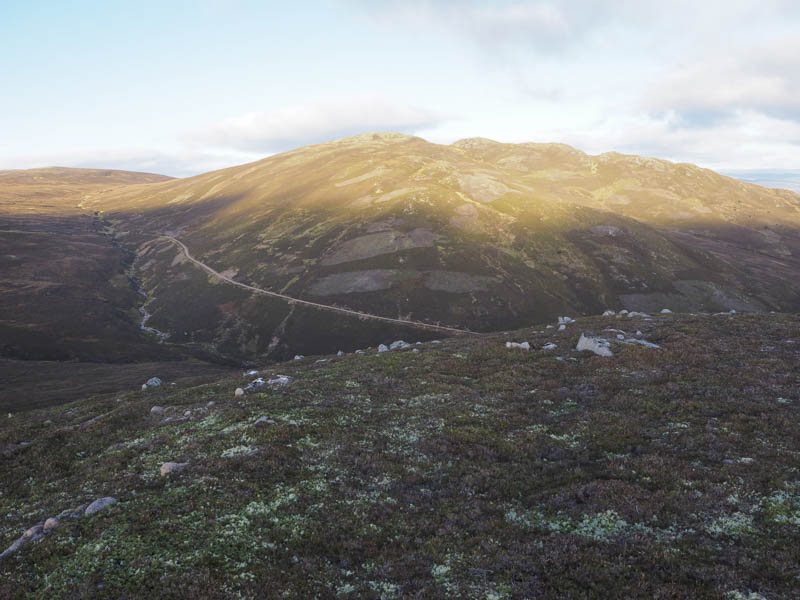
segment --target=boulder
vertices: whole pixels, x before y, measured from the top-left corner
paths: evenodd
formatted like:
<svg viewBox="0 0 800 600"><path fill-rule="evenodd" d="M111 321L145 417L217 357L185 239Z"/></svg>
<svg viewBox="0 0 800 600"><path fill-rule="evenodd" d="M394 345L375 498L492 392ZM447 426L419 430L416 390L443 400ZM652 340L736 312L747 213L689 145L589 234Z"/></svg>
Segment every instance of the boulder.
<svg viewBox="0 0 800 600"><path fill-rule="evenodd" d="M662 313L660 314L671 314L672 312L671 310L667 308L663 308L660 312Z"/></svg>
<svg viewBox="0 0 800 600"><path fill-rule="evenodd" d="M150 410L150 413L154 415L158 415L163 414L165 410L163 407L159 406L155 405L157 406L153 406Z"/></svg>
<svg viewBox="0 0 800 600"><path fill-rule="evenodd" d="M270 378L267 383L270 385L286 385L290 384L294 379L290 376L280 374Z"/></svg>
<svg viewBox="0 0 800 600"><path fill-rule="evenodd" d="M391 343L389 347L390 350L401 349L407 348L407 347L411 345L402 340L398 340Z"/></svg>
<svg viewBox="0 0 800 600"><path fill-rule="evenodd" d="M237 387L234 392L234 396L238 398L244 396L245 394L244 390L240 387Z"/></svg>
<svg viewBox="0 0 800 600"><path fill-rule="evenodd" d="M142 391L146 391L148 388L147 384L145 383L146 384L142 384L141 389Z"/></svg>
<svg viewBox="0 0 800 600"><path fill-rule="evenodd" d="M585 336L582 332L576 346L576 350L581 351L590 351L602 357L609 357L613 356L609 343L606 339L592 336Z"/></svg>
<svg viewBox="0 0 800 600"><path fill-rule="evenodd" d="M216 402L214 401L209 401L206 405L207 408L211 408L215 406L216 404Z"/></svg>
<svg viewBox="0 0 800 600"><path fill-rule="evenodd" d="M160 476L166 476L172 473L180 473L188 468L189 464L188 462L182 463L173 462L169 461L162 464L160 468Z"/></svg>
<svg viewBox="0 0 800 600"><path fill-rule="evenodd" d="M149 387L158 387L162 385L162 381L160 378L156 377L151 377L145 384Z"/></svg>
<svg viewBox="0 0 800 600"><path fill-rule="evenodd" d="M86 508L84 512L84 516L89 516L96 513L104 510L108 507L117 502L116 498L110 497L103 497L94 501L90 504Z"/></svg>
<svg viewBox="0 0 800 600"><path fill-rule="evenodd" d="M528 341L522 343L507 341L505 345L506 349L515 349L530 350L530 345Z"/></svg>
<svg viewBox="0 0 800 600"><path fill-rule="evenodd" d="M558 326L558 330L561 331L565 330L566 326L566 325L562 323Z"/></svg>
<svg viewBox="0 0 800 600"><path fill-rule="evenodd" d="M258 375L258 371L256 370L249 370L244 373L244 376L254 376Z"/></svg>
<svg viewBox="0 0 800 600"><path fill-rule="evenodd" d="M253 424L254 426L262 428L277 424L276 421L265 416L260 416Z"/></svg>
<svg viewBox="0 0 800 600"><path fill-rule="evenodd" d="M46 520L43 526L43 530L47 532L58 527L60 524L59 518L51 517Z"/></svg>
<svg viewBox="0 0 800 600"><path fill-rule="evenodd" d="M603 312L602 316L613 316L616 314L615 311L609 309Z"/></svg>
<svg viewBox="0 0 800 600"><path fill-rule="evenodd" d="M263 378L259 377L243 388L243 392L251 391L256 389L264 385L265 381Z"/></svg>
<svg viewBox="0 0 800 600"><path fill-rule="evenodd" d="M294 356L294 360L297 361L301 360L305 358L304 355L299 354Z"/></svg>
<svg viewBox="0 0 800 600"><path fill-rule="evenodd" d="M387 352L389 349L386 345L382 344L381 343L378 347L378 352L380 353Z"/></svg>
<svg viewBox="0 0 800 600"><path fill-rule="evenodd" d="M337 352L337 356L340 357L344 356L344 352L340 350Z"/></svg>

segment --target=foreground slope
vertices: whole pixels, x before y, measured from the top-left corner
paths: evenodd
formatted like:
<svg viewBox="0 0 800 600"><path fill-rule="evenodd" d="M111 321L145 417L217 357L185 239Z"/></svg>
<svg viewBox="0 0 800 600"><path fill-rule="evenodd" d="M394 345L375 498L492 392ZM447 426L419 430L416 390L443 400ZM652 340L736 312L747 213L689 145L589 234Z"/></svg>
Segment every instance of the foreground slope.
<svg viewBox="0 0 800 600"><path fill-rule="evenodd" d="M798 451L800 320L797 316L725 314L583 318L561 330L538 328L477 338L460 338L387 353L311 359L267 367L260 375L290 374L293 382L234 399L233 389L253 379L227 378L210 385L105 396L0 420L1 550L42 520L109 495L118 502L90 517L64 517L53 531L0 562L0 596L14 598L124 597L271 598L347 597L562 598L795 598L800 569L800 457ZM610 359L572 351L581 331L635 339L635 332L661 348L614 342ZM184 471L161 477L160 466L168 461L189 463ZM533 351L506 350L505 341L530 341Z"/></svg>
<svg viewBox="0 0 800 600"><path fill-rule="evenodd" d="M139 275L152 297L153 323L178 342L202 344L235 357L279 357L371 343L389 334L378 329L366 336L358 320L335 319L280 302L269 302L212 280L184 258L162 234L177 236L197 259L235 280L294 297L375 314L491 331L549 319L562 313L599 314L606 308L701 310L797 310L800 306L800 197L792 192L760 188L690 165L611 153L593 157L560 144L503 144L482 139L462 140L446 147L400 134L370 134L295 150L254 163L181 180L122 189L90 198L85 206L101 211L121 244L139 252Z"/></svg>

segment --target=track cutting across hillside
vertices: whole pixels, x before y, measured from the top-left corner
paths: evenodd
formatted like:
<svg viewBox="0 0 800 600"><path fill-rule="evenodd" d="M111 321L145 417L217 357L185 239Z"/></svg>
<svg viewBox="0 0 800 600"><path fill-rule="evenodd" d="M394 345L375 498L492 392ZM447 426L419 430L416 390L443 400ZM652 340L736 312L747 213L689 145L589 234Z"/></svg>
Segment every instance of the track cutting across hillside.
<svg viewBox="0 0 800 600"><path fill-rule="evenodd" d="M280 293L270 291L254 286L238 282L226 276L192 256L188 248L183 242L172 236L163 236L163 238L176 244L187 259L210 274L227 283L264 295L281 299L291 304L306 306L316 309L344 314L366 320L373 320L451 334L464 334L476 336L483 335L479 333L461 329L417 321L380 316L340 307L318 303L300 299Z"/></svg>

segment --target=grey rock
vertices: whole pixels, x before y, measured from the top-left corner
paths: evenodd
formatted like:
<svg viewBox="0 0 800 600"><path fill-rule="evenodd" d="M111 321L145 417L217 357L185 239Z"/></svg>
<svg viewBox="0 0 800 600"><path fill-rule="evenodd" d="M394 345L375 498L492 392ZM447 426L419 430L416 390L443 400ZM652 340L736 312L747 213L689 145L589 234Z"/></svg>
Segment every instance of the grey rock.
<svg viewBox="0 0 800 600"><path fill-rule="evenodd" d="M340 357L344 356L344 352L340 350L337 352L337 356Z"/></svg>
<svg viewBox="0 0 800 600"><path fill-rule="evenodd" d="M163 407L157 405L152 407L151 406L150 413L154 415L158 415L163 414L165 410Z"/></svg>
<svg viewBox="0 0 800 600"><path fill-rule="evenodd" d="M602 316L613 316L616 314L615 311L609 309L603 312Z"/></svg>
<svg viewBox="0 0 800 600"><path fill-rule="evenodd" d="M89 505L88 503L84 503L75 508L71 514L70 513L70 518L79 518L83 516L86 510Z"/></svg>
<svg viewBox="0 0 800 600"><path fill-rule="evenodd" d="M294 356L294 360L297 361L304 359L306 357L303 355L299 354Z"/></svg>
<svg viewBox="0 0 800 600"><path fill-rule="evenodd" d="M270 385L286 385L290 384L293 380L292 376L282 375L279 374L270 378L267 383Z"/></svg>
<svg viewBox="0 0 800 600"><path fill-rule="evenodd" d="M663 308L660 312L662 313L660 314L671 314L672 312L671 310L667 308Z"/></svg>
<svg viewBox="0 0 800 600"><path fill-rule="evenodd" d="M43 531L43 524L38 524L29 528L23 535L23 537L29 540L38 539L41 535Z"/></svg>
<svg viewBox="0 0 800 600"><path fill-rule="evenodd" d="M399 349L403 349L408 347L411 345L406 342L402 340L398 340L393 342L389 345L389 349L392 350Z"/></svg>
<svg viewBox="0 0 800 600"><path fill-rule="evenodd" d="M384 344L380 344L378 347L378 352L381 353L386 352L390 349Z"/></svg>
<svg viewBox="0 0 800 600"><path fill-rule="evenodd" d="M164 476L168 475L172 473L181 473L189 467L189 462L181 463L173 462L169 461L162 464L160 468L160 475Z"/></svg>
<svg viewBox="0 0 800 600"><path fill-rule="evenodd" d="M266 427L277 424L276 421L265 416L260 416L253 424L254 426L259 427Z"/></svg>
<svg viewBox="0 0 800 600"><path fill-rule="evenodd" d="M145 384L149 387L158 387L162 385L162 381L160 378L156 377L151 377Z"/></svg>
<svg viewBox="0 0 800 600"><path fill-rule="evenodd" d="M237 387L234 392L234 396L236 397L240 397L244 396L245 392L244 391L241 387Z"/></svg>
<svg viewBox="0 0 800 600"><path fill-rule="evenodd" d="M47 532L58 527L60 524L59 518L51 517L46 520L43 526L43 530Z"/></svg>
<svg viewBox="0 0 800 600"><path fill-rule="evenodd" d="M214 401L209 401L206 405L207 408L211 408L215 406L216 404L216 402Z"/></svg>
<svg viewBox="0 0 800 600"><path fill-rule="evenodd" d="M116 498L110 497L103 497L93 501L85 510L83 515L88 516L104 510L109 506L117 502Z"/></svg>

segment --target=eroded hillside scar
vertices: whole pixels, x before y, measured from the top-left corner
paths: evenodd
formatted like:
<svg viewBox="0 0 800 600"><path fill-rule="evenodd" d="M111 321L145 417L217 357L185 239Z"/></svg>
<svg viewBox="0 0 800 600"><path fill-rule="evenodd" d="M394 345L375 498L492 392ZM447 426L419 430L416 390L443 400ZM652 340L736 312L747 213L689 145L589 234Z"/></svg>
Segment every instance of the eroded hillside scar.
<svg viewBox="0 0 800 600"><path fill-rule="evenodd" d="M213 276L227 283L261 294L281 299L291 304L307 306L315 309L338 313L356 317L363 320L374 320L434 331L438 331L453 334L466 334L478 336L482 334L476 332L439 325L431 324L412 320L398 319L365 313L345 308L318 303L300 299L276 292L270 291L254 286L235 281L230 277L222 274L206 264L193 257L185 244L173 236L162 236L163 238L176 244L187 259Z"/></svg>

